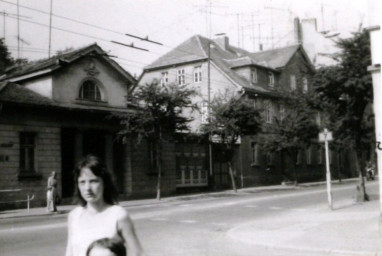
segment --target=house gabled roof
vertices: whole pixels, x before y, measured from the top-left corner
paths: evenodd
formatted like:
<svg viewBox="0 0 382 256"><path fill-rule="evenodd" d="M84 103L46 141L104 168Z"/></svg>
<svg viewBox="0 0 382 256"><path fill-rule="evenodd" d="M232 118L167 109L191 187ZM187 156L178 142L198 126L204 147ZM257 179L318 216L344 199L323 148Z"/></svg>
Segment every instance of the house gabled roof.
<svg viewBox="0 0 382 256"><path fill-rule="evenodd" d="M297 45L290 46L271 50L253 53L247 51L230 45L225 49L222 48L214 41L199 35L195 35L184 42L149 65L144 68L144 72L176 66L182 65L198 61L206 61L210 57L211 63L232 81L236 85L250 91L266 92L270 92L270 90L261 86L252 84L246 79L236 73L234 69L239 67L248 66L257 66L276 71L286 66L298 50L302 49L304 57L306 55L301 46ZM309 59L307 57L307 62L311 64Z"/></svg>
<svg viewBox="0 0 382 256"><path fill-rule="evenodd" d="M53 100L47 97L41 95L21 85L7 81L2 81L4 82L0 82L0 103L7 103L27 106L42 107L49 107L57 109L78 110L92 112L130 112L134 110L124 108L105 106L93 106L83 105L68 103L60 103Z"/></svg>
<svg viewBox="0 0 382 256"><path fill-rule="evenodd" d="M1 79L2 80L6 80L17 81L33 77L52 72L62 67L67 64L71 63L86 55L87 56L96 56L101 58L112 66L127 79L132 83L136 82L134 77L124 69L115 61L108 57L107 53L103 51L101 47L96 44L91 44L91 45L68 52L56 55L50 58L31 62L20 66L11 67Z"/></svg>

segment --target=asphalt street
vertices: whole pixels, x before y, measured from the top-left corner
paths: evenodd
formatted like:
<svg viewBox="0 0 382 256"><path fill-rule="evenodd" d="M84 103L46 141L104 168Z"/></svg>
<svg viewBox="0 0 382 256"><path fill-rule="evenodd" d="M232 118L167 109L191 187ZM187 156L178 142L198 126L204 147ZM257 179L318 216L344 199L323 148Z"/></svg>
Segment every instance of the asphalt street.
<svg viewBox="0 0 382 256"><path fill-rule="evenodd" d="M147 255L285 255L282 251L241 242L234 239L230 236L230 231L254 221L272 218L279 221L286 216L291 217L296 213L316 211L325 209L329 211L325 186L318 186L314 187L293 187L289 189L261 192L252 192L202 195L191 198L175 198L164 203L136 206L127 208L133 219L139 236ZM11 256L64 255L66 239L66 220L67 214L59 215L4 219L0 220L0 255ZM355 183L351 184L333 185L333 193L334 209L344 207L350 202L355 195ZM373 198L378 192L378 182L370 182L367 187L368 192ZM271 225L268 232L281 227ZM295 255L303 255L296 252Z"/></svg>

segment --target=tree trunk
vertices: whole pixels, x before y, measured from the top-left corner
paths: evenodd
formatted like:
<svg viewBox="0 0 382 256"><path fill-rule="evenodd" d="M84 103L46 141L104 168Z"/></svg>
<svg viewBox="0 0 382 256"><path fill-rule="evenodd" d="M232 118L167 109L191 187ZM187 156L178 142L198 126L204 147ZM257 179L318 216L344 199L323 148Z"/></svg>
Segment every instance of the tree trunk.
<svg viewBox="0 0 382 256"><path fill-rule="evenodd" d="M237 191L236 185L233 173L232 166L230 161L228 161L228 163L229 171L232 183L232 184L233 189L236 193Z"/></svg>
<svg viewBox="0 0 382 256"><path fill-rule="evenodd" d="M357 151L353 149L352 152L354 156L356 167L356 169L359 175L359 182L357 186L356 202L360 202L369 201L369 197L367 193L366 194L365 177L365 170L364 159L362 151Z"/></svg>

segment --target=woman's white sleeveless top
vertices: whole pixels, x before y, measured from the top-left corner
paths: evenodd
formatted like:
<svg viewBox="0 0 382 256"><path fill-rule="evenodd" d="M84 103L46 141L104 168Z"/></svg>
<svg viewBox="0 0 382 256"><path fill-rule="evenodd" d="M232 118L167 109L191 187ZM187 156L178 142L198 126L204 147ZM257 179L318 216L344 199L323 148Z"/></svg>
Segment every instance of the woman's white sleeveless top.
<svg viewBox="0 0 382 256"><path fill-rule="evenodd" d="M70 229L72 233L71 235L72 255L77 256L86 256L86 252L89 245L94 241L98 239L105 238L112 238L118 236L118 219L125 214L126 210L120 206L116 205L113 205L106 209L102 212L88 217L83 216L84 211L84 207L78 207L73 210L71 214L72 220Z"/></svg>

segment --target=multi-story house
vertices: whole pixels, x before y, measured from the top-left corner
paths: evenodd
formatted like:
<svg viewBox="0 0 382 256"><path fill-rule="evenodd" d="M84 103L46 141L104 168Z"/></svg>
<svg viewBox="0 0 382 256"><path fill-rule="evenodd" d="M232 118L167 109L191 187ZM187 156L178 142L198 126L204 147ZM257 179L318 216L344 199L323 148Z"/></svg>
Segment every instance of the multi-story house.
<svg viewBox="0 0 382 256"><path fill-rule="evenodd" d="M312 89L309 80L314 68L306 53L301 45L295 45L262 52L251 53L245 50L230 45L228 37L224 36L211 40L199 35L195 35L149 65L145 67L143 72L138 82L139 85L155 82L165 85L169 83L173 83L181 85L186 84L198 90L199 96L194 99L200 106L201 112L189 113L195 118L191 125L193 132L199 132L201 124L206 121L206 111L208 102L216 95L225 93L251 99L256 105L263 109L263 121L271 126L275 116L285 115L285 107L279 103L277 91L281 89L291 91L296 90L305 93ZM210 158L208 151L204 146L193 144L178 150L177 167L178 187L191 186L206 186L212 184L216 187L230 186L226 162L215 148ZM281 173L287 164L280 164L280 157L275 154L262 152L255 136L242 139L235 158L235 170L241 186L249 186L281 182ZM324 178L324 163L322 151L318 146L316 150L308 149L305 154L301 153L297 164L304 170L306 180ZM203 159L192 156L193 148L197 146L202 153ZM208 175L210 180L200 179L200 168L204 179ZM196 158L201 164L195 166ZM178 143L175 147L179 147ZM212 164L208 163L212 160Z"/></svg>
<svg viewBox="0 0 382 256"><path fill-rule="evenodd" d="M93 44L89 46L11 69L1 78L0 89L0 169L1 176L0 183L0 207L10 208L13 202L25 199L27 194L34 195L32 206L40 206L46 203L46 182L51 172L56 170L58 181L58 193L69 202L73 193L74 183L72 171L76 162L86 154L95 154L105 160L107 167L112 173L122 196L141 196L155 194L155 179L147 174L150 170L149 152L144 144L136 146L131 140L124 144L115 137L120 128L119 120L111 118L113 113L126 113L135 109L127 108L126 97L137 80L114 61L97 45ZM164 164L167 170L175 169L170 165L174 162L169 160ZM26 202L20 202L19 206L26 207ZM171 145L166 147L172 152Z"/></svg>

